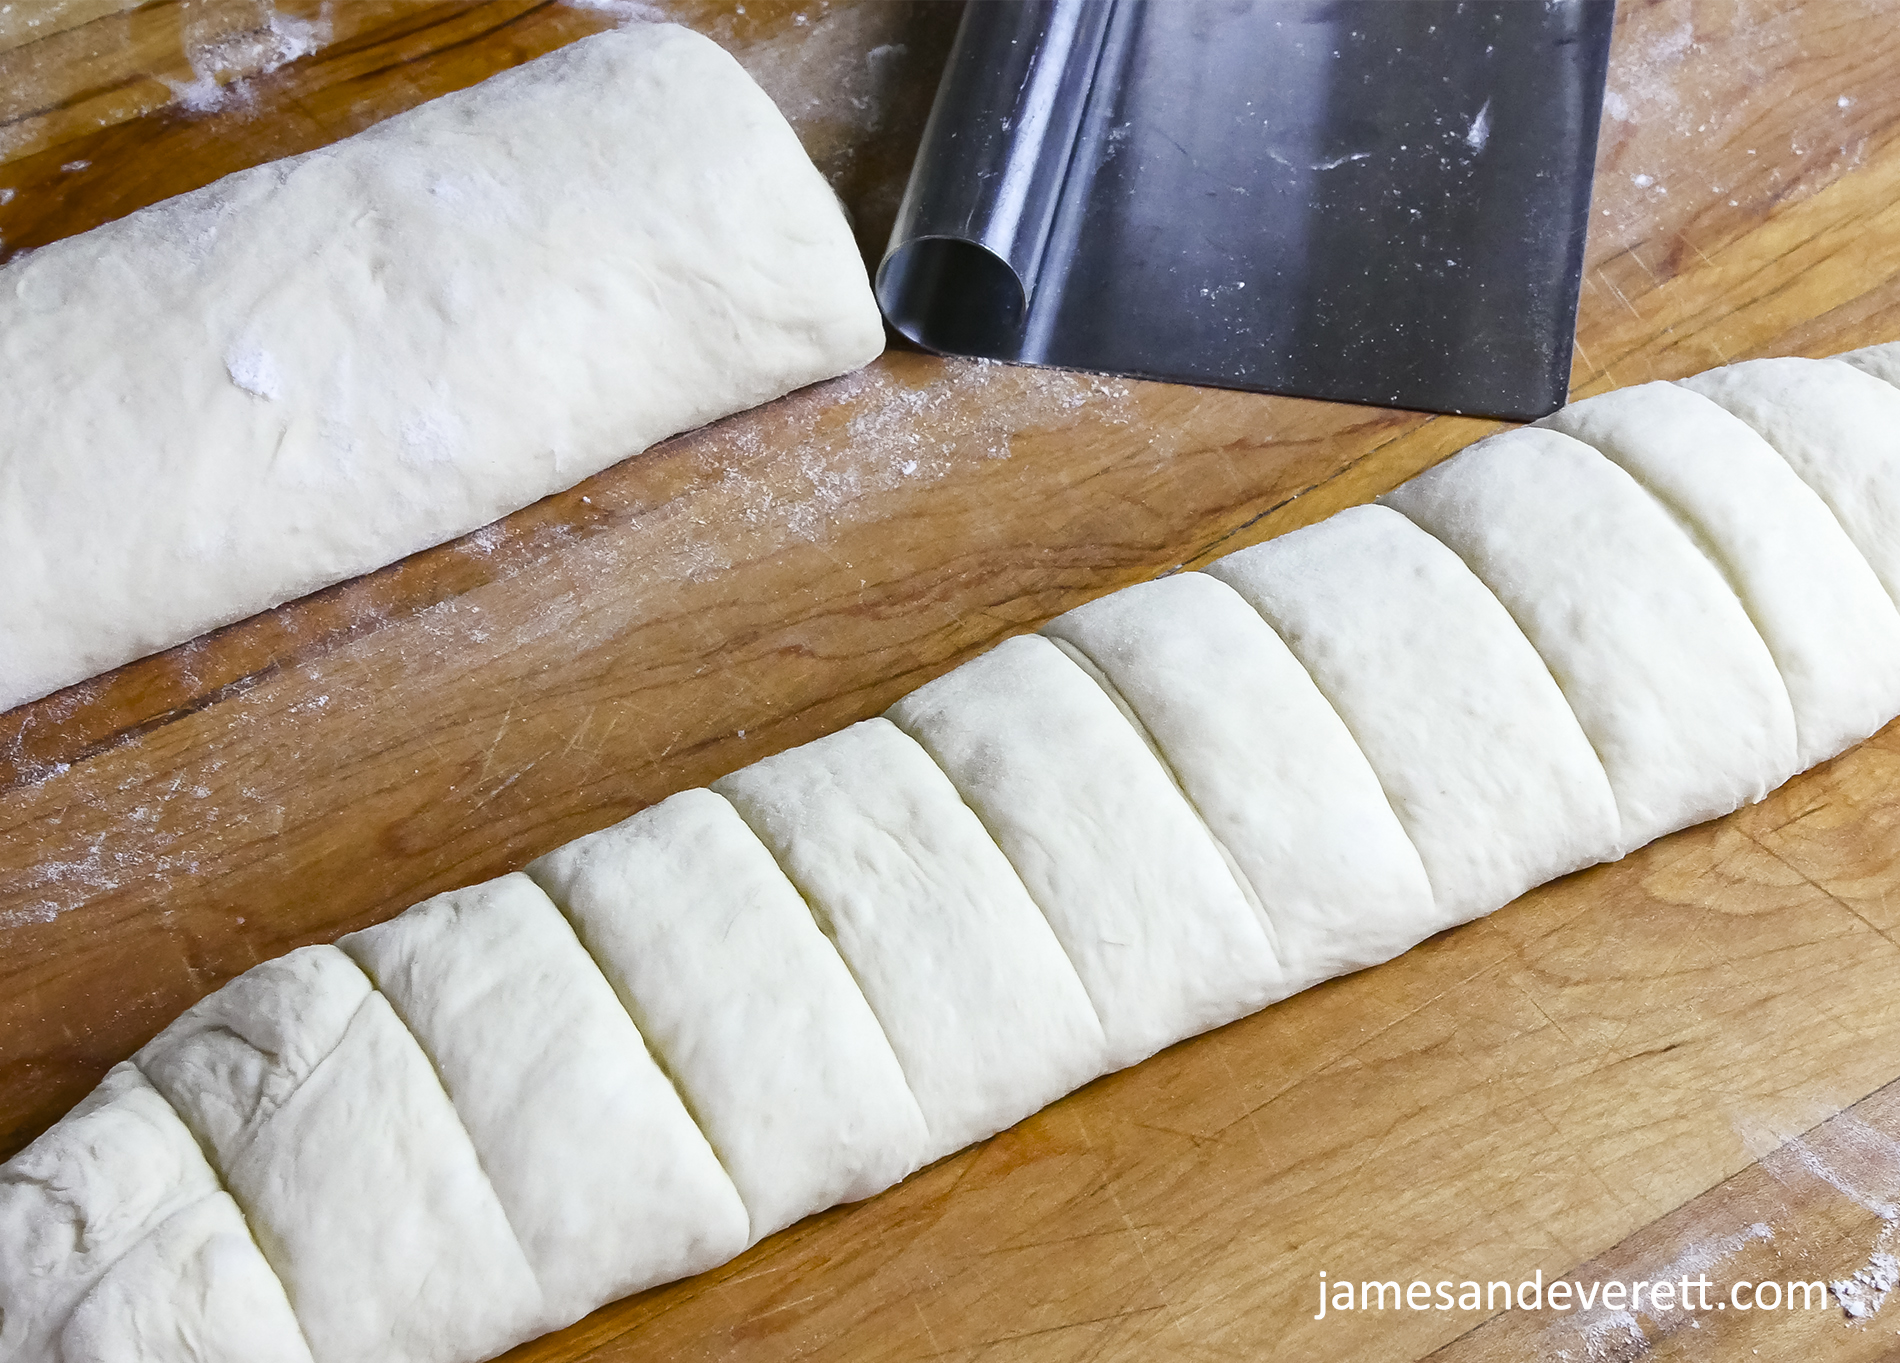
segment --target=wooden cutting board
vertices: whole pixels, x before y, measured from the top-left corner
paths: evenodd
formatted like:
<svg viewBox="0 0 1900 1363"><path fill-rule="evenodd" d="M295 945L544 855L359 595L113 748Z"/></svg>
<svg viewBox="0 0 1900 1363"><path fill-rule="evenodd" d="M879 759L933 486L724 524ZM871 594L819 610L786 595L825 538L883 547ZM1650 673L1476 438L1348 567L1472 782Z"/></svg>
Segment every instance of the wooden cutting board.
<svg viewBox="0 0 1900 1363"><path fill-rule="evenodd" d="M425 895L492 876L668 794L866 716L970 655L1098 594L1262 540L1370 498L1495 427L1483 422L933 360L898 350L864 371L669 442L478 534L0 717L0 1157L17 1150L177 1012L258 960L389 917ZM1434 1310L1317 1313L1320 1280L1578 1277L1845 1278L1871 1263L1900 1211L1900 794L1900 730L1890 729L1750 809L1538 891L1494 915L1109 1078L866 1204L812 1218L716 1272L620 1303L512 1356L524 1359L1304 1359L1729 1357L1872 1358L1890 1355L1900 1311L1606 1315ZM387 3L382 0L0 0L0 251L41 245L247 165L313 147L621 19L670 14L725 43L778 100L850 207L868 257L881 249L957 13L942 3ZM1624 0L1614 52L1574 381L1579 395L1762 354L1819 354L1900 337L1900 8L1867 0Z"/></svg>

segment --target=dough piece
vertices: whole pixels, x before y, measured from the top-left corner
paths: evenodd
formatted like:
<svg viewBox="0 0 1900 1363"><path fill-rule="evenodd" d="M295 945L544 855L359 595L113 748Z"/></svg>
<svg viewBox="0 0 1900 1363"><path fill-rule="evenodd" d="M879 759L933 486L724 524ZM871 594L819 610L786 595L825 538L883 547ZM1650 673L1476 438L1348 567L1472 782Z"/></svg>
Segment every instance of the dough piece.
<svg viewBox="0 0 1900 1363"><path fill-rule="evenodd" d="M591 37L318 151L258 167L37 251L0 269L0 691L0 710L474 529L671 435L864 363L881 351L884 334L860 256L834 195L770 100L716 44L678 27L642 24Z"/></svg>
<svg viewBox="0 0 1900 1363"><path fill-rule="evenodd" d="M221 1190L178 1212L114 1265L76 1308L60 1336L59 1363L310 1363L310 1356L283 1289L256 1246L234 1201Z"/></svg>
<svg viewBox="0 0 1900 1363"><path fill-rule="evenodd" d="M740 770L714 783L775 856L847 963L890 1041L930 1131L926 1160L934 1160L1013 1124L1105 1071L1103 1032L1080 980L1019 878L949 781L919 746L887 720L874 719Z"/></svg>
<svg viewBox="0 0 1900 1363"><path fill-rule="evenodd" d="M1900 387L1900 342L1893 342L1843 353L1833 358L1866 372L1896 387Z"/></svg>
<svg viewBox="0 0 1900 1363"><path fill-rule="evenodd" d="M1305 668L1361 747L1422 861L1438 906L1434 931L1490 912L1536 885L1619 853L1616 807L1601 765L1542 660L1496 599L1450 550L1390 509L1366 505L1218 561L1208 568L1261 612Z"/></svg>
<svg viewBox="0 0 1900 1363"><path fill-rule="evenodd" d="M0 1360L36 1363L53 1357L54 1343L73 1308L112 1266L171 1216L218 1191L218 1181L188 1129L133 1064L115 1065L88 1097L0 1169Z"/></svg>
<svg viewBox="0 0 1900 1363"><path fill-rule="evenodd" d="M1262 920L1213 838L1166 771L1100 686L1048 639L1026 636L1011 639L897 702L886 716L927 750L1009 859L1075 967L1102 1024L1110 1068L1133 1064L1167 1046L1255 1011L1289 992Z"/></svg>
<svg viewBox="0 0 1900 1363"><path fill-rule="evenodd" d="M1451 548L1498 597L1548 665L1608 774L1622 822L1622 852L1762 797L1799 769L1792 704L1770 654L1729 584L1664 508L1625 472L1579 441L1554 431L1527 427L1481 441L1381 498Z"/></svg>
<svg viewBox="0 0 1900 1363"><path fill-rule="evenodd" d="M1681 385L1718 403L1755 429L1825 501L1896 603L1900 603L1900 390L1858 368L1832 360L1781 358L1748 361L1708 371L1683 381Z"/></svg>
<svg viewBox="0 0 1900 1363"><path fill-rule="evenodd" d="M1537 423L1589 443L1633 477L1694 533L1739 595L1787 687L1797 731L1797 762L1804 769L1869 736L1900 712L1900 612L1826 505L1750 427L1707 399L1676 384L1657 382L1619 390L1572 405Z"/></svg>
<svg viewBox="0 0 1900 1363"><path fill-rule="evenodd" d="M863 1199L899 1181L924 1162L929 1133L889 1042L844 964L772 857L726 800L708 790L681 793L611 828L571 843L529 865L528 872L562 906L679 1090L745 1201L753 1242L836 1203Z"/></svg>
<svg viewBox="0 0 1900 1363"><path fill-rule="evenodd" d="M346 937L338 943L370 977L418 1041L444 1085L542 1290L551 1326L566 1325L602 1303L723 1263L747 1244L747 1217L733 1186L667 1079L653 1063L631 1018L560 912L527 876L516 874L430 899L388 922Z"/></svg>
<svg viewBox="0 0 1900 1363"><path fill-rule="evenodd" d="M1442 926L1422 863L1353 737L1284 642L1230 586L1202 573L1181 573L1114 593L1055 619L1043 631L1079 650L1103 673L1158 747L1194 805L1256 890L1290 991L1391 958Z"/></svg>
<svg viewBox="0 0 1900 1363"><path fill-rule="evenodd" d="M316 1363L464 1363L487 1358L547 1328L541 1293L471 1145L425 1055L363 973L336 947L313 945L255 967L188 1011L137 1054L136 1061L210 1154L286 1290Z"/></svg>

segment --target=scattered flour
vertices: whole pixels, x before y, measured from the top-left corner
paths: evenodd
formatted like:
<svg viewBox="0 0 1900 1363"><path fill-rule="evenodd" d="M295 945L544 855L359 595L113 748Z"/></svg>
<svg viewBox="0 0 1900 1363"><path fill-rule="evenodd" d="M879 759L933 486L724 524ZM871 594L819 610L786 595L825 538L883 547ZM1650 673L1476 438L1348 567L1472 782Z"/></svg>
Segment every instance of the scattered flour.
<svg viewBox="0 0 1900 1363"><path fill-rule="evenodd" d="M1855 1272L1849 1280L1830 1282L1830 1288L1847 1315L1854 1320L1865 1320L1877 1313L1887 1297L1900 1282L1900 1259L1885 1251L1876 1251L1871 1257L1869 1263Z"/></svg>
<svg viewBox="0 0 1900 1363"><path fill-rule="evenodd" d="M1635 1315L1627 1309L1611 1309L1600 1305L1556 1317L1544 1328L1539 1356L1585 1360L1589 1363L1620 1363L1648 1352L1651 1342ZM1774 1240L1774 1230L1764 1222L1755 1222L1728 1234L1690 1244L1668 1263L1659 1267L1625 1270L1605 1276L1661 1281L1699 1278L1752 1242ZM1642 1312L1666 1332L1696 1326L1695 1313L1679 1305L1664 1311L1646 1309Z"/></svg>
<svg viewBox="0 0 1900 1363"><path fill-rule="evenodd" d="M670 21L675 17L663 6L639 0L562 0L571 7L605 13L612 16L621 24Z"/></svg>
<svg viewBox="0 0 1900 1363"><path fill-rule="evenodd" d="M317 52L330 40L332 29L330 14L334 0L326 3L316 20L306 20L280 14L268 0L257 0L257 24L235 32L196 27L187 19L184 51L194 78L189 82L167 81L175 104L192 113L212 113L235 104L247 107L251 102L250 79L274 72L300 58Z"/></svg>

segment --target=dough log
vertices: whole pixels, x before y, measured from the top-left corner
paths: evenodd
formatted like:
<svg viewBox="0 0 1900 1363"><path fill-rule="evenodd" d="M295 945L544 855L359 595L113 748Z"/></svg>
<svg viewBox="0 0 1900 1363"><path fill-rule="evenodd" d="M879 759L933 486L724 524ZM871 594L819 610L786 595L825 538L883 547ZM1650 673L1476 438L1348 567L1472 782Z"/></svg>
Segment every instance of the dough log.
<svg viewBox="0 0 1900 1363"><path fill-rule="evenodd" d="M1900 616L1889 590L1900 552L1900 420L1878 356L1764 362L1594 399L1457 455L1367 508L1083 607L928 684L877 717L667 800L494 881L437 897L380 926L255 967L187 1012L0 1173L0 1363L476 1363L626 1292L709 1267L807 1214L873 1193L1112 1069L1332 975L1376 963L1549 879L1736 806L1879 727L1900 711Z"/></svg>
<svg viewBox="0 0 1900 1363"><path fill-rule="evenodd" d="M595 36L408 112L330 147L252 169L23 256L0 271L0 710L470 531L587 477L658 440L863 364L883 349L882 323L840 205L768 97L712 42L675 26L641 25Z"/></svg>

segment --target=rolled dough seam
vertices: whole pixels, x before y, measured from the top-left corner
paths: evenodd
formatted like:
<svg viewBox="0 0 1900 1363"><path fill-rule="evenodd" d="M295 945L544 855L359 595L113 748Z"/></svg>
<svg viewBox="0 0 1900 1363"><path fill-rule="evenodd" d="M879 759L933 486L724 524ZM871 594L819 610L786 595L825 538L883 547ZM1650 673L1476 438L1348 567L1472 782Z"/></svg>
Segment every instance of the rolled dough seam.
<svg viewBox="0 0 1900 1363"><path fill-rule="evenodd" d="M1107 675L1083 649L1069 640L1045 632L1043 636L1063 652L1105 693L1155 758L1184 803L1201 825L1232 876L1238 889L1260 922L1276 959L1285 960L1277 927L1258 890L1187 789L1174 765L1146 725Z"/></svg>

